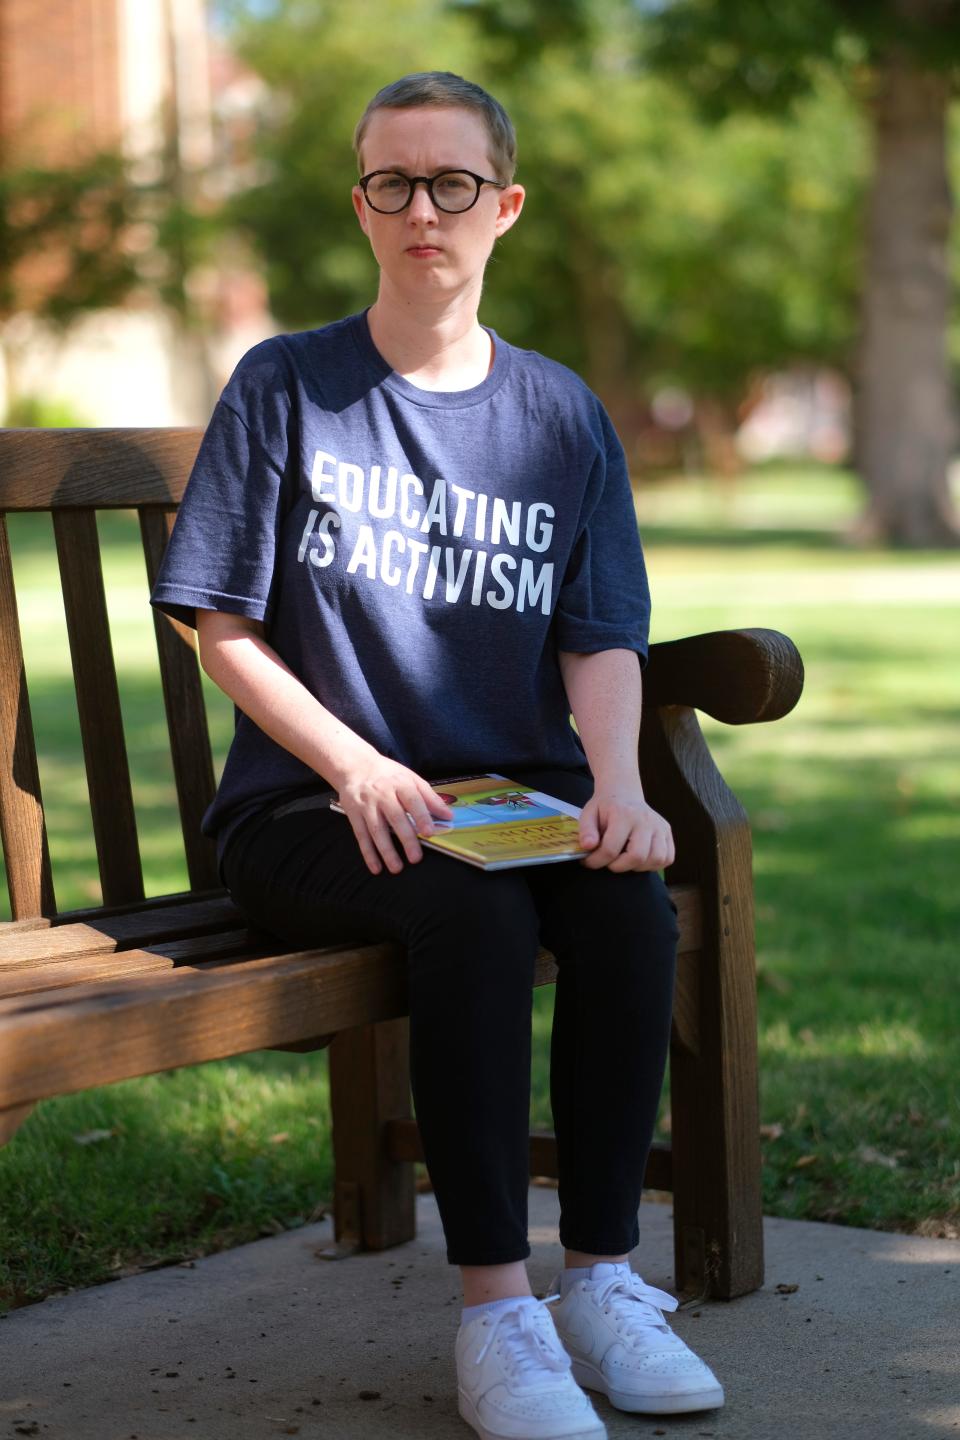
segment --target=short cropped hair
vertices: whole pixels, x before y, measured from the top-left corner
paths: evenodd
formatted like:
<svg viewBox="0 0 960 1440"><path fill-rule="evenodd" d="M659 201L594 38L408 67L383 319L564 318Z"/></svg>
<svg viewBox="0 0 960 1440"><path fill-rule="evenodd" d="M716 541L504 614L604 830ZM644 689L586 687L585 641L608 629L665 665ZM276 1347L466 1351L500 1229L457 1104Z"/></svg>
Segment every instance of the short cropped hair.
<svg viewBox="0 0 960 1440"><path fill-rule="evenodd" d="M355 129L353 145L361 169L361 147L372 115L383 108L404 109L431 106L454 106L472 110L480 116L487 129L490 147L490 159L497 178L506 183L512 182L516 167L516 137L513 125L503 106L480 86L451 72L432 71L409 74L380 89L369 102Z"/></svg>

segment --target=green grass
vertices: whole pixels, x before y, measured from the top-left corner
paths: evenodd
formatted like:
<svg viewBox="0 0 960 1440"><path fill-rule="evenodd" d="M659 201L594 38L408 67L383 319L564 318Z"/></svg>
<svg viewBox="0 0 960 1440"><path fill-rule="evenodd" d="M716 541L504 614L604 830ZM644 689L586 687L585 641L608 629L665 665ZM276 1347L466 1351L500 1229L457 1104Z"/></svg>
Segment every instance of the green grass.
<svg viewBox="0 0 960 1440"><path fill-rule="evenodd" d="M734 728L703 721L720 768L751 814L755 846L765 1207L768 1213L941 1234L960 1228L960 996L956 965L960 767L957 746L960 560L950 552L896 553L847 549L840 534L857 507L850 480L838 472L807 468L758 472L733 486L681 480L648 487L638 497L655 602L654 640L732 626L765 625L790 633L804 656L808 681L796 712L774 725ZM44 1102L0 1155L0 1308L143 1266L196 1255L304 1222L329 1198L331 1176L326 1057L260 1053ZM48 526L38 517L17 517L11 527L59 902L63 907L96 902L95 866ZM121 514L104 525L111 610L149 893L185 886L169 761L162 754L162 707L135 525ZM552 993L536 995L533 1121L550 1125L547 1068ZM231 725L229 704L213 694L215 747L222 758Z"/></svg>
<svg viewBox="0 0 960 1440"><path fill-rule="evenodd" d="M957 978L960 757L956 743L960 682L956 658L960 619L960 560L954 553L861 553L842 546L838 533L857 502L847 483L829 472L755 477L726 497L685 486L664 486L641 505L657 607L654 638L760 623L792 635L806 661L806 690L794 714L773 725L735 729L703 722L721 770L750 813L754 831L760 985L760 1037L765 1206L774 1214L952 1234L960 1224L960 989Z"/></svg>

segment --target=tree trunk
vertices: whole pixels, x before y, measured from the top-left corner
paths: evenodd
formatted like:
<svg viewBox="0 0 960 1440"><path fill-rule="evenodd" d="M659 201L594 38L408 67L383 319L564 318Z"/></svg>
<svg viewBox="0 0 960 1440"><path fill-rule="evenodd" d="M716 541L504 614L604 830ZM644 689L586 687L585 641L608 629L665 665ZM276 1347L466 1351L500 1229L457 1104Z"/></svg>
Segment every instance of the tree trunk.
<svg viewBox="0 0 960 1440"><path fill-rule="evenodd" d="M575 281L579 320L585 346L585 379L592 389L600 396L629 455L638 425L638 401L629 361L629 328L621 297L621 282L613 264L587 226L572 230L570 243L576 258L571 268Z"/></svg>
<svg viewBox="0 0 960 1440"><path fill-rule="evenodd" d="M945 73L922 68L898 51L878 70L871 108L874 128L875 166L867 220L866 268L860 346L856 425L858 462L869 493L869 504L861 526L862 536L912 546L939 546L960 544L960 525L950 499L946 472L957 433L946 351L949 298L948 247L952 209L946 157L946 125L951 83Z"/></svg>

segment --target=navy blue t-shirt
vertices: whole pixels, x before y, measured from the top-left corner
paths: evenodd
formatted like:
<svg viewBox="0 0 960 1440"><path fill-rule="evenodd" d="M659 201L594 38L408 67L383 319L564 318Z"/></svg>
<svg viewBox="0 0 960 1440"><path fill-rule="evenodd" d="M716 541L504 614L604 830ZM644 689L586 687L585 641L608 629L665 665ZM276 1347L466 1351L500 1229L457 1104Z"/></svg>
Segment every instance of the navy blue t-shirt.
<svg viewBox="0 0 960 1440"><path fill-rule="evenodd" d="M378 750L429 779L462 772L545 766L582 769L585 755L571 723L556 652L628 648L646 662L649 596L623 450L601 402L571 370L495 336L493 367L480 385L460 392L426 392L393 372L372 343L365 312L319 329L273 337L242 357L209 421L150 602L191 625L198 607L263 620L268 642L319 701ZM240 712L217 796L202 825L222 843L238 822L263 804L323 785L324 781Z"/></svg>

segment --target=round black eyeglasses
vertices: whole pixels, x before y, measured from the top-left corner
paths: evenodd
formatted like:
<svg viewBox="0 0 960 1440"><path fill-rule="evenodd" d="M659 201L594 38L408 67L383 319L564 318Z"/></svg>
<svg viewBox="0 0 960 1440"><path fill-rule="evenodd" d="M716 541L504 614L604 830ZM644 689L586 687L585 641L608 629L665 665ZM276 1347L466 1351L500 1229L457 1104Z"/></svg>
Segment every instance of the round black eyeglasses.
<svg viewBox="0 0 960 1440"><path fill-rule="evenodd" d="M506 189L505 182L489 179L465 170L443 171L433 176L408 176L396 171L374 171L360 178L359 183L367 204L377 212L388 214L399 213L411 203L416 185L423 182L434 206L447 213L461 213L475 206L483 184Z"/></svg>

